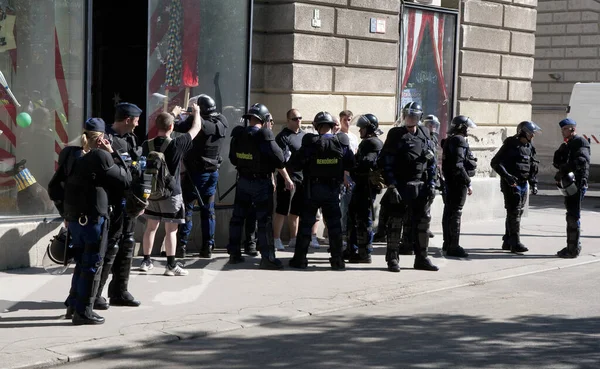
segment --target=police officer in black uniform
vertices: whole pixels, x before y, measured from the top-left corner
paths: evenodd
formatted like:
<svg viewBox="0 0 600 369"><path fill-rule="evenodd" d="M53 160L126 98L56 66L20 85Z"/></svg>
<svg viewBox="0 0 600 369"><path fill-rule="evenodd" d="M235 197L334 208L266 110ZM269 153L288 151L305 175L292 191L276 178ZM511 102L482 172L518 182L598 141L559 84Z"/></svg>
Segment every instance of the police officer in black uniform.
<svg viewBox="0 0 600 369"><path fill-rule="evenodd" d="M381 192L381 183L377 183L377 162L383 143L377 136L381 134L377 117L372 114L365 114L358 117L356 124L359 130L361 140L355 157L356 165L350 172L352 179L355 183L348 209L348 223L347 228L349 232L350 263L371 263L371 257L373 237L372 227L373 221L373 205L376 195Z"/></svg>
<svg viewBox="0 0 600 369"><path fill-rule="evenodd" d="M563 120L559 124L562 135L565 141L554 154L553 165L558 171L554 177L561 192L565 197L564 203L567 211L566 220L567 246L557 252L557 256L563 258L577 258L581 251L580 236L580 226L581 204L587 190L589 173L591 149L588 140L576 134L576 122L568 118Z"/></svg>
<svg viewBox="0 0 600 369"><path fill-rule="evenodd" d="M227 249L230 256L229 261L232 264L242 263L244 259L241 255L241 243L244 220L250 212L255 211L258 224L258 242L261 255L260 269L279 269L283 268L281 261L275 257L272 221L273 203L273 173L276 168L285 179L287 190L293 190L293 184L284 167L284 159L283 152L275 142L275 137L271 129L267 128L269 111L264 104L254 104L243 117L249 120L249 126L238 126L233 129L231 134L232 138L230 147L229 158L238 171L239 179L237 183L233 214L230 221L230 237Z"/></svg>
<svg viewBox="0 0 600 369"><path fill-rule="evenodd" d="M427 115L422 122L425 127L430 131L430 138L435 149L434 152L436 167L435 185L436 189L441 189L441 178L440 169L438 165L438 146L440 142L439 139L440 123L438 118L434 115ZM427 203L426 216L431 219L431 207L435 199L435 195L432 195ZM435 236L431 230L428 230L428 234L431 239Z"/></svg>
<svg viewBox="0 0 600 369"><path fill-rule="evenodd" d="M215 196L219 175L218 170L222 162L221 151L228 126L227 119L217 111L216 103L210 96L203 94L198 96L197 103L200 108L200 113L202 120L202 130L193 140L193 147L183 159L186 170L185 177L181 179L184 192L186 215L186 223L180 225L178 231L179 250L181 258L186 256L187 244L193 226L192 221L194 203L199 197L200 212L203 243L200 252L200 258L211 258L211 252L214 247L214 237L216 225L215 204ZM190 116L182 123L176 125L176 132L187 132L192 125L194 117Z"/></svg>
<svg viewBox="0 0 600 369"><path fill-rule="evenodd" d="M505 207L507 214L505 225L505 233L502 246L502 250L509 250L514 253L523 253L529 251L520 241L520 224L528 194L528 182L536 184L537 167L531 142L534 136L541 132L540 126L531 121L522 121L517 127L517 134L506 139L501 147L491 161L491 167L501 176L501 190L504 196Z"/></svg>
<svg viewBox="0 0 600 369"><path fill-rule="evenodd" d="M104 319L92 311L99 286L104 257L108 242L109 214L109 202L111 198L122 198L131 181L131 176L119 154L113 150L109 141L104 137L105 123L101 118L90 118L85 124L82 140L83 148L73 147L65 147L59 158L59 166L66 162L72 162L72 167L65 183L64 212L62 214L67 222L74 246L76 265L73 275L71 289L69 295L67 316L72 315L72 320L75 325L92 324L102 324ZM79 158L71 161L72 154Z"/></svg>
<svg viewBox="0 0 600 369"><path fill-rule="evenodd" d="M399 259L399 245L402 239L403 222L408 222L408 239L413 248L415 255L414 269L437 271L437 267L433 265L427 256L429 237L428 233L430 220L426 215L427 204L435 189L436 164L433 144L430 139L430 134L427 128L419 124L423 112L421 106L414 102L410 102L403 108L404 126L392 128L389 132L381 152L381 161L383 165L383 174L385 182L391 194L388 206L389 216L387 227L387 249L386 258L389 272L400 272Z"/></svg>
<svg viewBox="0 0 600 369"><path fill-rule="evenodd" d="M471 179L475 174L477 160L472 153L467 140L468 130L476 127L475 123L468 117L459 115L452 120L449 132L449 137L444 140L442 160L442 169L445 182L445 201L442 222L444 240L442 250L446 252L446 256L459 257L468 257L468 253L459 245L462 209L466 201L467 195L472 195Z"/></svg>
<svg viewBox="0 0 600 369"><path fill-rule="evenodd" d="M106 137L111 143L113 149L123 160L127 164L126 169L130 171L132 176L133 186L126 194L116 193L108 199L113 210L110 216L110 228L108 232L108 244L104 259L100 283L94 305L96 310L105 310L109 308L109 303L101 296L111 271L113 276L108 289L108 296L110 300L110 305L135 307L140 305L140 301L136 300L128 290L128 284L135 245L134 233L137 217L147 203L140 193L148 183L144 184L139 163L142 147L133 131L138 125L142 110L135 104L124 102L118 104L115 108L115 116L113 125L106 128ZM136 208L132 211L126 210Z"/></svg>
<svg viewBox="0 0 600 369"><path fill-rule="evenodd" d="M344 171L349 171L354 168L355 160L353 153L350 149L348 136L344 133L333 134L332 131L335 125L334 119L329 112L318 112L313 121L313 125L319 134L306 134L303 138L301 148L292 155L289 166L294 169L303 171L304 191L305 204L301 214L294 255L288 264L294 268L306 269L308 265L307 255L311 238L312 228L316 221L317 210L321 207L328 229L331 256L330 263L333 270L345 270L345 263L342 256L343 248L343 241L341 224L340 195L340 189L344 179Z"/></svg>

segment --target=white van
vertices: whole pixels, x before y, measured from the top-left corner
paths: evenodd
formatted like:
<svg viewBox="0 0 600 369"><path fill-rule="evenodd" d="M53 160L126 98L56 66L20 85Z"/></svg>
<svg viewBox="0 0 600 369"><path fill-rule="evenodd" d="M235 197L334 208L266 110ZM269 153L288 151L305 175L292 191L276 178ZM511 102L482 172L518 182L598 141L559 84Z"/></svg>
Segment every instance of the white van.
<svg viewBox="0 0 600 369"><path fill-rule="evenodd" d="M573 88L567 113L567 117L573 119L577 124L577 133L588 139L591 145L591 164L600 165L600 83L576 83Z"/></svg>

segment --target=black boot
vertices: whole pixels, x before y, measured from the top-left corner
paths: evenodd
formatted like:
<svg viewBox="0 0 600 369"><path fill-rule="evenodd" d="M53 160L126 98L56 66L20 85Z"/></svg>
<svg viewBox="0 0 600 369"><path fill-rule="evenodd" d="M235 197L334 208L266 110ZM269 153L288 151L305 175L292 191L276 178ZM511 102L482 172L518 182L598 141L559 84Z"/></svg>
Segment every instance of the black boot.
<svg viewBox="0 0 600 369"><path fill-rule="evenodd" d="M199 255L200 258L211 258L212 256L212 248L210 243L206 242L205 241L202 245Z"/></svg>
<svg viewBox="0 0 600 369"><path fill-rule="evenodd" d="M446 255L451 257L466 258L470 255L460 246L455 246L457 247L450 248L447 250Z"/></svg>
<svg viewBox="0 0 600 369"><path fill-rule="evenodd" d="M109 309L109 305L105 298L101 296L97 296L94 302L93 308L96 310L107 310Z"/></svg>
<svg viewBox="0 0 600 369"><path fill-rule="evenodd" d="M258 256L258 250L257 252L256 242L250 241L246 241L244 247L244 252L245 254L253 257Z"/></svg>
<svg viewBox="0 0 600 369"><path fill-rule="evenodd" d="M135 299L128 291L124 291L122 292L116 296L112 296L110 299L110 305L115 306L137 307L141 305L140 301Z"/></svg>
<svg viewBox="0 0 600 369"><path fill-rule="evenodd" d="M393 272L400 272L399 259L399 255L397 250L392 250L388 249L386 252L386 257L385 259L387 263L388 267L388 271Z"/></svg>
<svg viewBox="0 0 600 369"><path fill-rule="evenodd" d="M557 253L557 256L563 258L577 258L581 252L580 239L580 231L578 223L576 219L571 219L567 215L567 247L564 248Z"/></svg>
<svg viewBox="0 0 600 369"><path fill-rule="evenodd" d="M415 259L414 265L414 269L419 270L434 271L438 271L439 269L437 266L433 265L428 257L424 257L418 256Z"/></svg>
<svg viewBox="0 0 600 369"><path fill-rule="evenodd" d="M185 258L191 255L189 254L188 254L186 245L179 245L177 248L176 253L176 257L179 258Z"/></svg>
<svg viewBox="0 0 600 369"><path fill-rule="evenodd" d="M283 265L281 261L275 257L275 248L273 244L269 245L261 246L261 259L259 267L260 269L269 270L279 270L283 269Z"/></svg>
<svg viewBox="0 0 600 369"><path fill-rule="evenodd" d="M345 270L345 263L342 256L343 252L343 238L341 234L329 234L330 238L329 241L331 254L330 263L332 270Z"/></svg>
<svg viewBox="0 0 600 369"><path fill-rule="evenodd" d="M90 312L82 315L77 312L74 312L72 318L72 323L75 325L99 325L104 323L105 319L92 311Z"/></svg>
<svg viewBox="0 0 600 369"><path fill-rule="evenodd" d="M298 235L296 239L296 243L293 258L289 262L289 266L293 268L300 269L306 269L308 266L307 254L308 252L310 241L310 236L306 236Z"/></svg>
<svg viewBox="0 0 600 369"><path fill-rule="evenodd" d="M439 269L437 266L433 265L428 257L428 252L429 238L426 231L429 227L428 223L424 223L424 219L422 219L420 224L418 228L417 241L415 247L415 259L413 267L417 270L438 271Z"/></svg>
<svg viewBox="0 0 600 369"><path fill-rule="evenodd" d="M340 271L345 270L345 263L341 256L339 256L333 257L333 256L329 259L332 270Z"/></svg>
<svg viewBox="0 0 600 369"><path fill-rule="evenodd" d="M349 263L368 263L368 264L372 263L372 259L370 254L368 250L369 250L368 246L362 247L359 246L358 252L352 255L349 260Z"/></svg>

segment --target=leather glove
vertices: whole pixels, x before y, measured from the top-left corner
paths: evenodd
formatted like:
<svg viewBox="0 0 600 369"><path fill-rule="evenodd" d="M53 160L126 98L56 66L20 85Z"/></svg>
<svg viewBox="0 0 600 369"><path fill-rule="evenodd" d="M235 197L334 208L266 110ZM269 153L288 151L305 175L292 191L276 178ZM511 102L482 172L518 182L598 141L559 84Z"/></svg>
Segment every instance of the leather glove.
<svg viewBox="0 0 600 369"><path fill-rule="evenodd" d="M396 187L388 189L388 191L391 191L390 198L390 203L393 204L400 204L402 200L402 198L397 189Z"/></svg>
<svg viewBox="0 0 600 369"><path fill-rule="evenodd" d="M538 189L537 185L532 185L531 188L531 195L537 195L538 193Z"/></svg>
<svg viewBox="0 0 600 369"><path fill-rule="evenodd" d="M562 175L560 171L559 171L555 174L554 179L558 184L561 181L562 177Z"/></svg>
<svg viewBox="0 0 600 369"><path fill-rule="evenodd" d="M509 174L507 177L505 177L506 182L511 186L514 186L517 182L517 178L514 176Z"/></svg>

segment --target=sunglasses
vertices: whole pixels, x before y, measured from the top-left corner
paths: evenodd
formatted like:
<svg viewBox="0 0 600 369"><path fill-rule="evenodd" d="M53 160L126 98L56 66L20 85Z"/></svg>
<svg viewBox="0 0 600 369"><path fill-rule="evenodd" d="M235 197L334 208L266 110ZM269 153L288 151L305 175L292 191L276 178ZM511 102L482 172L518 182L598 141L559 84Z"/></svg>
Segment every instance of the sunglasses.
<svg viewBox="0 0 600 369"><path fill-rule="evenodd" d="M301 121L302 119L302 117L294 117L289 120L297 121Z"/></svg>

